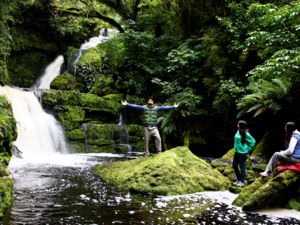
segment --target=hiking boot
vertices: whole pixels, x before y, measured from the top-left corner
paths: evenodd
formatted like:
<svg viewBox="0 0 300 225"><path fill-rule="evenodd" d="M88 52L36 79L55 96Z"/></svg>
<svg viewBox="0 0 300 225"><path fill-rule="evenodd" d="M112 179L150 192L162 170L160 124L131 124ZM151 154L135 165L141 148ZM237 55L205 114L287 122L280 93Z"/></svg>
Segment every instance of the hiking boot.
<svg viewBox="0 0 300 225"><path fill-rule="evenodd" d="M260 173L260 175L265 177L269 176L269 172L268 171L264 171Z"/></svg>
<svg viewBox="0 0 300 225"><path fill-rule="evenodd" d="M237 184L241 181L235 180L237 181L233 182L233 185L237 186Z"/></svg>
<svg viewBox="0 0 300 225"><path fill-rule="evenodd" d="M245 185L244 182L240 181L236 184L236 186L241 187L243 187Z"/></svg>

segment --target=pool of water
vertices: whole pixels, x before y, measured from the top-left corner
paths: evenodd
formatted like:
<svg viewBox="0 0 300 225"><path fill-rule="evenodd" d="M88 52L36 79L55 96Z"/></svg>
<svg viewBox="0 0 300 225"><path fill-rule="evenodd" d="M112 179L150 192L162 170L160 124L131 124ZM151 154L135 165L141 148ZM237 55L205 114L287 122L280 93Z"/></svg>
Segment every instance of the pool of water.
<svg viewBox="0 0 300 225"><path fill-rule="evenodd" d="M91 167L96 164L122 160L127 160L129 156L106 154L74 154L72 155L57 155L41 159L33 159L29 161L13 158L9 167L10 172L14 180L14 201L11 212L4 221L4 225L13 224L91 224L240 224L300 224L300 219L289 217L279 217L255 213L245 213L230 204L237 195L227 192L208 192L179 196L161 196L153 197L129 193L116 190L113 186L107 184L97 176L91 172Z"/></svg>

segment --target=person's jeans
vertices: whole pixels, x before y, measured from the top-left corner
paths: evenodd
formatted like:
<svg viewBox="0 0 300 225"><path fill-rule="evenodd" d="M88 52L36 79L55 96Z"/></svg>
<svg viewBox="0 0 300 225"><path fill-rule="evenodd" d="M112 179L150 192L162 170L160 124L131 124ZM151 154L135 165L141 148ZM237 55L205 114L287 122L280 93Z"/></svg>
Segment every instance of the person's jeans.
<svg viewBox="0 0 300 225"><path fill-rule="evenodd" d="M243 154L235 152L237 153L234 154L233 163L232 165L238 181L244 182L245 178L246 170L246 164L247 154Z"/></svg>
<svg viewBox="0 0 300 225"><path fill-rule="evenodd" d="M155 141L156 149L157 153L160 153L162 149L161 144L161 138L157 127L155 126L147 126L149 127L144 127L144 149L145 155L149 155L149 143L151 136L153 136L155 137Z"/></svg>
<svg viewBox="0 0 300 225"><path fill-rule="evenodd" d="M300 161L300 159L295 158L290 156L291 155L287 155L283 152L275 152L270 159L266 168L266 171L269 172L273 172L273 171L276 167L278 162L280 162L288 164L299 163Z"/></svg>

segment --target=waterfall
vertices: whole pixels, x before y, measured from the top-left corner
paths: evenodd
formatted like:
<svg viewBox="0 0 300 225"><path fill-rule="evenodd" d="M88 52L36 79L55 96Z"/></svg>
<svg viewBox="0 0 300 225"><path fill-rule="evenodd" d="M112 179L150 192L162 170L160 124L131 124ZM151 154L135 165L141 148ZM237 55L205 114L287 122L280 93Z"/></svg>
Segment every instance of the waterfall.
<svg viewBox="0 0 300 225"><path fill-rule="evenodd" d="M101 43L105 42L106 41L114 35L116 31L110 29L104 28L100 30L99 36L90 38L89 40L82 44L79 50L76 58L73 64L74 67L77 63L79 59L82 55L87 49L95 47Z"/></svg>
<svg viewBox="0 0 300 225"><path fill-rule="evenodd" d="M45 112L33 91L26 91L16 88L5 86L0 88L0 93L5 96L11 103L13 111L14 117L17 123L18 136L15 144L23 153L23 158L32 158L41 155L45 156L57 153L68 153L68 148L66 143L63 129L52 115Z"/></svg>
<svg viewBox="0 0 300 225"><path fill-rule="evenodd" d="M59 75L61 70L61 67L64 62L64 57L61 55L60 55L50 64L49 64L45 70L45 71L38 79L33 86L34 89L50 89L50 85L53 79Z"/></svg>

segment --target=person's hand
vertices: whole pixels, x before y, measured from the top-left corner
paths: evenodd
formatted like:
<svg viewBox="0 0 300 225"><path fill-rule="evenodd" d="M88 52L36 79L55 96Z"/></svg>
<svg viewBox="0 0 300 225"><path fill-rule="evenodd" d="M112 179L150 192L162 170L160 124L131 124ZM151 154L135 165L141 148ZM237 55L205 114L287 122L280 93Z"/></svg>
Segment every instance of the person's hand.
<svg viewBox="0 0 300 225"><path fill-rule="evenodd" d="M129 103L125 100L122 100L121 103L124 107L125 106Z"/></svg>
<svg viewBox="0 0 300 225"><path fill-rule="evenodd" d="M179 103L174 103L174 107L177 108L179 105Z"/></svg>

